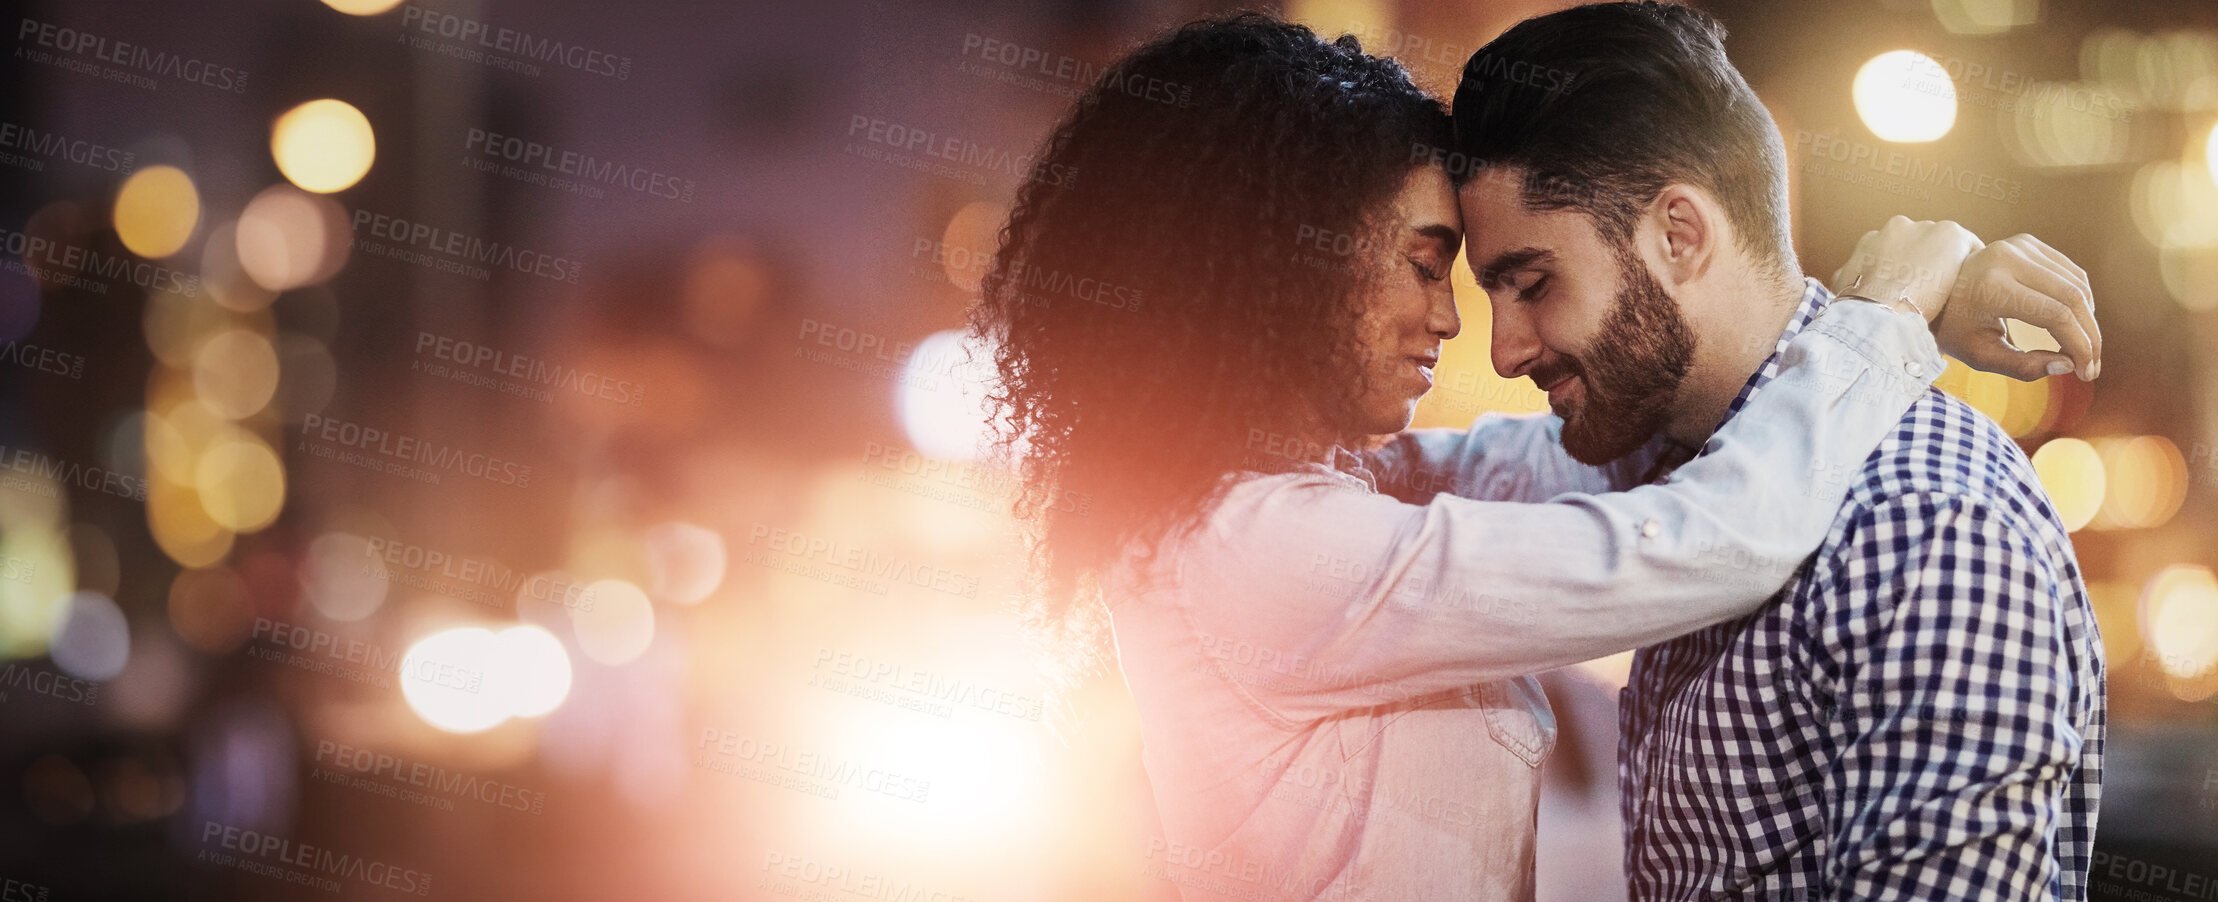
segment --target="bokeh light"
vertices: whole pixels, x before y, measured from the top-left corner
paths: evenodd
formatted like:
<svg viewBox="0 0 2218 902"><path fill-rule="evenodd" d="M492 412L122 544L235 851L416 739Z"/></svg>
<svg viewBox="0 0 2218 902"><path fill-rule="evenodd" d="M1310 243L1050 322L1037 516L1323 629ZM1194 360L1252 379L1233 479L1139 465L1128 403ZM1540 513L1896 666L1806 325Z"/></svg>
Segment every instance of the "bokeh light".
<svg viewBox="0 0 2218 902"><path fill-rule="evenodd" d="M399 681L405 701L425 722L441 730L456 733L475 733L494 727L510 717L511 701L488 685L488 674L495 661L495 635L482 627L459 627L435 632L413 643L401 659Z"/></svg>
<svg viewBox="0 0 2218 902"><path fill-rule="evenodd" d="M1932 0L1932 8L1940 24L1952 34L1985 35L2002 33L2013 27L2031 24L2038 20L2039 0Z"/></svg>
<svg viewBox="0 0 2218 902"><path fill-rule="evenodd" d="M726 566L726 553L722 537L713 531L693 524L673 522L651 527L644 536L646 559L651 575L650 594L656 599L681 604L693 604L709 596L723 580Z"/></svg>
<svg viewBox="0 0 2218 902"><path fill-rule="evenodd" d="M399 5L404 0L322 0L326 5L333 9L346 14L358 16L370 16L383 13Z"/></svg>
<svg viewBox="0 0 2218 902"><path fill-rule="evenodd" d="M1007 217L1007 208L990 201L973 201L960 209L951 218L943 233L940 249L942 271L947 280L967 296L979 291L984 277L990 269L999 241L999 229Z"/></svg>
<svg viewBox="0 0 2218 902"><path fill-rule="evenodd" d="M329 194L352 186L368 172L375 158L375 138L370 122L358 109L338 99L311 100L287 111L276 119L271 132L271 153L281 173L294 184L307 191Z"/></svg>
<svg viewBox="0 0 2218 902"><path fill-rule="evenodd" d="M248 433L234 431L230 436L212 446L200 456L196 472L195 485L203 505L212 520L229 530L240 533L256 532L274 521L283 505L286 494L286 479L282 463L275 452L266 442Z"/></svg>
<svg viewBox="0 0 2218 902"><path fill-rule="evenodd" d="M2218 123L2214 123L2211 129L2207 132L2205 140L2205 152L2204 156L2205 172L2214 182L2218 182Z"/></svg>
<svg viewBox="0 0 2218 902"><path fill-rule="evenodd" d="M2147 241L2159 248L2218 248L2218 188L2199 160L2192 167L2168 159L2141 166L2133 178L2131 208L2135 224Z"/></svg>
<svg viewBox="0 0 2218 902"><path fill-rule="evenodd" d="M71 607L68 598L73 580L72 559L58 511L23 505L0 511L0 627L0 659L34 656L46 650L51 638L61 626ZM51 480L25 480L35 487L54 486ZM0 502L14 493L0 488Z"/></svg>
<svg viewBox="0 0 2218 902"><path fill-rule="evenodd" d="M193 355L193 385L199 399L213 412L229 420L241 420L260 412L276 394L280 372L276 351L267 338L246 329L232 328L218 332L205 340Z"/></svg>
<svg viewBox="0 0 2218 902"><path fill-rule="evenodd" d="M113 214L116 233L127 249L143 258L162 258L175 254L187 244L199 220L200 206L197 190L188 174L173 166L157 165L137 171L125 181L116 198Z"/></svg>
<svg viewBox="0 0 2218 902"><path fill-rule="evenodd" d="M376 612L386 600L391 578L384 561L372 553L370 540L354 533L334 531L318 535L309 545L300 573L303 594L318 613L330 619L343 622L360 620Z"/></svg>
<svg viewBox="0 0 2218 902"><path fill-rule="evenodd" d="M282 291L321 282L336 274L348 260L352 237L344 210L331 198L302 192L284 184L264 189L247 205L235 227L235 244L240 269L267 291Z"/></svg>
<svg viewBox="0 0 2218 902"><path fill-rule="evenodd" d="M2058 438L2043 444L2031 458L2042 487L2048 492L2059 518L2068 531L2077 531L2085 527L2100 509L2106 488L2106 481L2102 458L2089 442L2075 438Z"/></svg>
<svg viewBox="0 0 2218 902"><path fill-rule="evenodd" d="M695 250L680 296L682 320L691 336L716 348L738 348L753 331L753 326L768 301L772 286L772 275L760 252L745 241L727 236L713 236L703 240Z"/></svg>
<svg viewBox="0 0 2218 902"><path fill-rule="evenodd" d="M493 667L488 676L488 691L502 699L513 717L540 717L556 709L567 698L573 677L570 660L560 641L544 629L531 625L517 625L502 630L494 635Z"/></svg>
<svg viewBox="0 0 2218 902"><path fill-rule="evenodd" d="M911 444L926 456L947 460L973 460L981 454L988 427L987 394L996 377L990 347L969 338L960 330L938 331L917 344L904 366L904 377L899 380L898 399L900 418Z"/></svg>
<svg viewBox="0 0 2218 902"><path fill-rule="evenodd" d="M203 569L189 569L179 572L171 584L167 606L170 623L175 633L188 644L203 652L219 655L232 652L245 642L251 631L255 614L248 596L246 583L228 568L212 567Z"/></svg>
<svg viewBox="0 0 2218 902"><path fill-rule="evenodd" d="M2174 248L2166 247L2158 250L2159 272L2168 294L2183 308L2193 313L2218 309L2218 250Z"/></svg>
<svg viewBox="0 0 2218 902"><path fill-rule="evenodd" d="M1957 115L1957 98L1954 84L1946 70L1930 57L1912 50L1896 50L1876 56L1859 68L1852 85L1853 103L1866 127L1878 138L1902 144L1934 141L1950 132Z"/></svg>
<svg viewBox="0 0 2218 902"><path fill-rule="evenodd" d="M2189 474L2184 456L2170 440L2157 435L2109 437L2093 443L2103 459L2107 485L2094 527L2104 529L2145 529L2163 526L2179 510L2186 497Z"/></svg>
<svg viewBox="0 0 2218 902"><path fill-rule="evenodd" d="M2192 678L2205 676L2218 667L2218 578L2209 567L2197 565L2175 565L2164 568L2151 577L2141 597L2143 642L2153 654L2159 666L2170 676Z"/></svg>
<svg viewBox="0 0 2218 902"><path fill-rule="evenodd" d="M655 615L651 602L644 591L628 581L609 579L593 583L584 590L585 601L568 607L578 646L582 653L594 661L611 666L626 664L639 657L651 644L655 629Z"/></svg>
<svg viewBox="0 0 2218 902"><path fill-rule="evenodd" d="M50 653L56 667L73 676L90 681L106 681L121 672L128 659L130 648L130 630L124 614L111 599L97 592L81 591L68 596L66 615L52 638Z"/></svg>

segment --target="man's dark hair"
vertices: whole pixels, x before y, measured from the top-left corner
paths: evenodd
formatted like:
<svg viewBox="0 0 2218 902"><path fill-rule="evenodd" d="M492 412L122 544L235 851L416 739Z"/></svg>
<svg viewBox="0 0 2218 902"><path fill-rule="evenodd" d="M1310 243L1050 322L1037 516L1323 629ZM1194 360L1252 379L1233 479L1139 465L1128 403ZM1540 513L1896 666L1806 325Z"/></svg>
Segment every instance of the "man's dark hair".
<svg viewBox="0 0 2218 902"><path fill-rule="evenodd" d="M1724 26L1699 10L1656 2L1584 5L1523 21L1478 51L1466 65L1452 107L1458 152L1477 166L1523 170L1521 197L1531 210L1575 210L1591 216L1603 237L1622 249L1629 241L1640 212L1669 184L1682 183L1700 186L1719 198L1744 250L1788 276L1795 272L1786 191L1785 149L1770 115L1723 52Z"/></svg>

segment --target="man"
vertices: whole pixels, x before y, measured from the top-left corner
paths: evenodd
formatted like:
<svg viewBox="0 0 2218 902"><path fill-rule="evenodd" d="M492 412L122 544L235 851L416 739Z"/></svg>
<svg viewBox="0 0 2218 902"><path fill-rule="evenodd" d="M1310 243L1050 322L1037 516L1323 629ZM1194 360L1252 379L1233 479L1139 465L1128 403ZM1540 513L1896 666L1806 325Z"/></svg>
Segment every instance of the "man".
<svg viewBox="0 0 2218 902"><path fill-rule="evenodd" d="M2022 451L1994 422L1937 390L1921 397L1868 460L1826 475L1851 486L1828 537L1791 583L1755 614L1639 651L1622 704L1619 754L1628 879L1636 899L2083 899L2098 800L2104 715L2102 649L2071 544ZM1661 477L1767 386L1782 348L1832 300L1821 284L1800 277L1789 234L1784 149L1775 125L1722 51L1722 27L1699 11L1653 3L1605 3L1522 22L1473 56L1453 103L1459 154L1480 168L1459 190L1470 260L1494 306L1493 364L1504 377L1527 376L1548 393L1567 453L1591 465L1619 459L1661 435L1683 449L1648 475ZM1980 291L2047 289L2085 275L2035 239L2022 235L1980 253L2024 255L2042 264L2021 286L1998 280ZM2057 336L2077 357L2100 349L2090 318ZM2056 373L2069 367L2054 355L2023 361ZM1993 330L1999 321L1948 323L1943 328Z"/></svg>

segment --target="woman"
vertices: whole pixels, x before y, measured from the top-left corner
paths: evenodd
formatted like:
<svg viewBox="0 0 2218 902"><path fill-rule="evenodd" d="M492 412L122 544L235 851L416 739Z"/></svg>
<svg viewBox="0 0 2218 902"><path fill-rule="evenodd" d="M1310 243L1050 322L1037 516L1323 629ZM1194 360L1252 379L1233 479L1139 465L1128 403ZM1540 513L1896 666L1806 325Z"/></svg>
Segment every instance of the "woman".
<svg viewBox="0 0 2218 902"><path fill-rule="evenodd" d="M1114 68L1051 135L1039 164L1077 177L1026 185L1012 213L973 327L995 345L1001 448L1020 462L1028 490L1019 512L1038 518L1039 622L1065 650L1090 651L1107 620L1141 717L1147 767L1165 826L1147 865L1190 898L1529 898L1538 768L1554 735L1545 699L1527 673L1649 644L1754 610L1816 546L1846 489L1813 479L1815 450L1872 449L1941 368L1923 321L1871 304L1842 302L1790 346L1781 376L1667 485L1525 505L1443 496L1412 505L1378 494L1354 449L1405 428L1457 319L1446 281L1461 235L1450 179L1422 149L1447 145L1448 118L1395 64L1262 16L1193 23L1140 49ZM1523 486L1522 497L1604 491L1616 474L1568 464L1559 451L1529 443L1501 448L1481 481ZM1905 221L1880 234L1864 285L1880 272L1953 271L1970 246ZM1191 88L1192 106L1169 106L1117 87L1135 77ZM1088 280L1145 302L1118 305L1054 290ZM1929 320L1950 298L1917 297Z"/></svg>

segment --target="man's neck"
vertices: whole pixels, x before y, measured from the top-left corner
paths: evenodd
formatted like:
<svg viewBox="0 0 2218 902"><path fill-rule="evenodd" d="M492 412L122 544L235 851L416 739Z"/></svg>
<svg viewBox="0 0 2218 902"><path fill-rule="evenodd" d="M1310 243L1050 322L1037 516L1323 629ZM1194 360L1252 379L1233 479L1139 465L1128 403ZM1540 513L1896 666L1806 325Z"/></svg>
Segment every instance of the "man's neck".
<svg viewBox="0 0 2218 902"><path fill-rule="evenodd" d="M1779 277L1750 272L1717 287L1722 293L1698 315L1688 317L1697 335L1690 372L1677 393L1673 414L1664 431L1675 441L1691 447L1701 447L1722 424L1729 409L1752 375L1771 357L1780 337L1798 311L1806 286L1801 276Z"/></svg>

